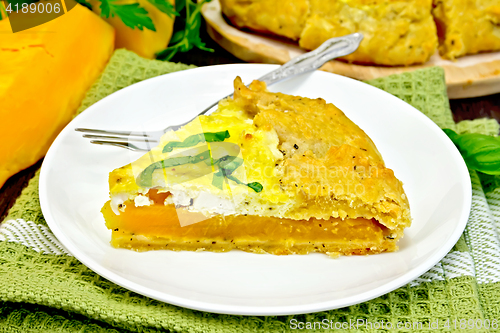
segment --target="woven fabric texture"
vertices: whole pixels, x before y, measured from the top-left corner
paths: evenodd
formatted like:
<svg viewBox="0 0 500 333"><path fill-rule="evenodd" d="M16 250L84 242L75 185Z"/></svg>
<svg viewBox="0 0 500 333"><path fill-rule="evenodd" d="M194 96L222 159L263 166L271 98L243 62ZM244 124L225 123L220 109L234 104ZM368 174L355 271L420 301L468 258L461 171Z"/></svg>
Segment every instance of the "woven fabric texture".
<svg viewBox="0 0 500 333"><path fill-rule="evenodd" d="M499 236L500 226L500 189L491 188L486 194L477 173L471 172L473 191L473 204L467 230L447 256L428 272L408 285L371 301L340 309L311 314L287 316L255 317L220 315L185 309L156 301L119 287L94 273L65 251L64 247L52 235L43 218L38 199L38 172L24 190L0 227L0 332L267 332L295 332L301 326L310 331L322 332L336 329L336 324L348 323L347 330L355 332L381 332L380 323L391 323L394 332L409 332L417 330L424 332L463 331L473 321L473 331L486 331L477 327L480 323L496 330L500 316L500 269L498 262L500 255ZM486 121L457 126L453 121L447 98L443 71L439 68L430 68L375 80L367 82L401 98L421 111L442 127L451 128L460 132L480 132L486 134L498 134L498 128ZM89 91L79 112L115 91L143 79L190 67L184 65L145 60L127 51L119 50L114 55L102 75ZM361 323L355 330L351 323Z"/></svg>
<svg viewBox="0 0 500 333"><path fill-rule="evenodd" d="M456 127L456 132L460 134L471 133L486 133L496 135L500 134L500 125L495 119L479 118L481 119L468 120L464 120L458 123Z"/></svg>

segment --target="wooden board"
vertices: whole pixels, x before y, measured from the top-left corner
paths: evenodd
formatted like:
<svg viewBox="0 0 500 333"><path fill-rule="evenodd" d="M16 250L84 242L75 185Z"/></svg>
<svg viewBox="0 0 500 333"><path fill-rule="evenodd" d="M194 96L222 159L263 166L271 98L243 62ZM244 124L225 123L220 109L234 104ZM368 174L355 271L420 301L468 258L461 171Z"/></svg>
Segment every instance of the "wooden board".
<svg viewBox="0 0 500 333"><path fill-rule="evenodd" d="M400 67L387 67L350 64L339 61L330 61L320 69L361 80L366 80L417 69L430 66L440 66L444 68L448 90L448 96L453 99L482 96L500 92L500 51L462 57L455 61L443 60L436 52L426 64L416 66ZM203 6L202 13L206 21L209 35L220 45L237 57L248 62L282 64L305 52L295 43L286 40L240 30L228 24L222 14L219 0L213 0Z"/></svg>

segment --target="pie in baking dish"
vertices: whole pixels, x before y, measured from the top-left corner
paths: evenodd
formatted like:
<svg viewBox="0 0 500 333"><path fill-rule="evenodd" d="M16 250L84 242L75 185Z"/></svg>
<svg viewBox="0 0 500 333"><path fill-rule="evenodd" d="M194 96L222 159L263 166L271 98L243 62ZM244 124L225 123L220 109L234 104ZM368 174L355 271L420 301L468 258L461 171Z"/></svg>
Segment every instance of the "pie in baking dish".
<svg viewBox="0 0 500 333"><path fill-rule="evenodd" d="M500 50L500 2L497 0L483 0L479 1L459 0L434 0L435 7L433 13L436 19L440 41L439 51L442 56L449 59L453 59L468 54L475 54L481 52Z"/></svg>
<svg viewBox="0 0 500 333"><path fill-rule="evenodd" d="M259 31L265 31L299 41L301 47L310 50L314 49L330 38L360 32L365 36L357 51L343 58L348 61L353 62L395 66L400 65L410 65L426 62L435 52L437 48L437 40L436 27L431 14L432 0L341 0L323 1L319 0L297 1L279 1L281 2L250 0L221 0L222 11L233 24L241 28L248 28Z"/></svg>
<svg viewBox="0 0 500 333"><path fill-rule="evenodd" d="M108 228L112 230L111 243L114 247L126 248L140 251L158 249L225 252L234 249L257 253L286 254L326 253L330 255L371 254L397 250L397 242L403 235L403 230L411 224L409 204L401 183L395 176L392 170L385 167L383 160L372 140L339 109L321 99L313 99L268 92L264 83L255 81L247 87L236 77L234 97L221 101L217 111L208 116L200 116L177 131L164 134L160 144L135 162L112 171L109 176L110 198L102 210Z"/></svg>

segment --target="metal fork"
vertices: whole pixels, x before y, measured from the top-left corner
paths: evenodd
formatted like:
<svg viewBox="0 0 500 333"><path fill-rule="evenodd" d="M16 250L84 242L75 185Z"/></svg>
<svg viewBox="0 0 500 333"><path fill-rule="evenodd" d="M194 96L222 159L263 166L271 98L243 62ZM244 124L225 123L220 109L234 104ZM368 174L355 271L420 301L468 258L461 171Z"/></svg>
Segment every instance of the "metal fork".
<svg viewBox="0 0 500 333"><path fill-rule="evenodd" d="M355 51L363 38L363 34L355 33L346 36L333 38L326 41L316 49L295 58L286 63L275 70L257 79L264 82L269 86L286 79L302 74L314 71L327 62L335 58L347 55ZM159 143L162 135L169 131L174 131L192 121L192 119L182 124L170 126L163 130L143 132L131 131L110 131L97 129L77 128L74 130L90 134L83 134L83 138L89 138L93 144L108 145L124 148L134 151L149 151ZM222 98L199 113L197 116L206 114L223 99L234 95L231 94Z"/></svg>

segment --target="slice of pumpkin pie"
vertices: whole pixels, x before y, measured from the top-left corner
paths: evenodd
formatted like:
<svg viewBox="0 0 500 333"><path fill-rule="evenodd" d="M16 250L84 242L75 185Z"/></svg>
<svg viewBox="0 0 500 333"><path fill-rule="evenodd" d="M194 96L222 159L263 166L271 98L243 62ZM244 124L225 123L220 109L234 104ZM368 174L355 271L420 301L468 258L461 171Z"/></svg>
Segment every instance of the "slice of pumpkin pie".
<svg viewBox="0 0 500 333"><path fill-rule="evenodd" d="M371 254L397 250L397 242L403 235L403 230L411 224L409 204L402 185L392 170L385 167L383 160L372 140L339 109L321 99L313 99L268 92L264 83L255 80L248 88L236 77L234 97L221 101L217 111L208 116L200 116L177 131L164 134L160 144L135 162L112 171L109 176L110 198L102 210L108 228L112 230L111 246L141 251L157 249L224 252L234 249L257 253L286 254L306 254L312 252L322 252L331 256L359 254Z"/></svg>

